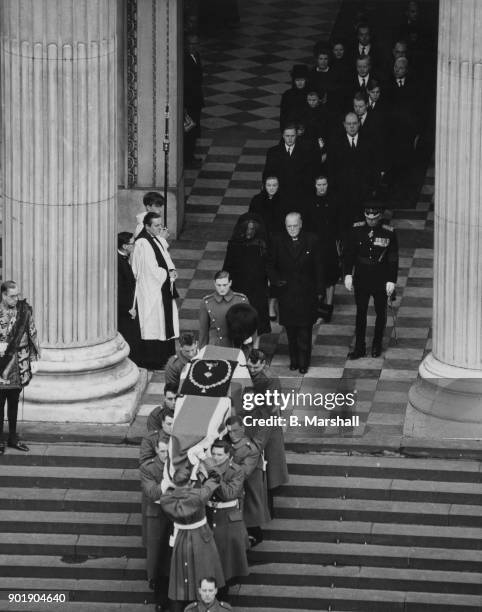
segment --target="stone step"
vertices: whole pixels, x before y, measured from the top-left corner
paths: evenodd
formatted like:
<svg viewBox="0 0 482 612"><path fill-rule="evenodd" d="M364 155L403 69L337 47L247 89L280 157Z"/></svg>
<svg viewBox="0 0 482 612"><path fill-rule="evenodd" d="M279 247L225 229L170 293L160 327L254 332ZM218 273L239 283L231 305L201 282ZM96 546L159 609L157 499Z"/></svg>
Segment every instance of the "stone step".
<svg viewBox="0 0 482 612"><path fill-rule="evenodd" d="M336 542L353 543L426 547L457 548L478 550L482 549L482 528L415 525L411 524L402 525L396 524L361 522L318 520L303 520L297 519L274 519L264 528L265 539L288 541Z"/></svg>
<svg viewBox="0 0 482 612"><path fill-rule="evenodd" d="M404 546L396 544L388 545L343 542L335 543L329 542L289 540L289 544L284 540L266 540L249 553L252 563L271 563L282 557L284 562L296 564L305 563L327 565L333 564L396 567L409 567L425 569L437 569L445 571L459 571L478 572L482 571L482 551L478 550L457 548L446 549L433 547ZM120 536L77 534L56 534L54 539L50 533L0 533L0 546L3 554L40 555L57 555L77 558L79 556L112 557L128 556L132 558L145 558L145 553L140 536Z"/></svg>
<svg viewBox="0 0 482 612"><path fill-rule="evenodd" d="M130 491L140 490L139 474L138 469L124 469L80 467L66 466L62 467L29 466L27 471L24 466L14 465L5 466L0 464L0 486L5 487L17 486L16 487L59 488L90 489L88 490L103 489Z"/></svg>
<svg viewBox="0 0 482 612"><path fill-rule="evenodd" d="M280 488L279 495L293 497L343 497L354 499L374 499L400 501L413 501L467 504L482 504L482 489L479 483L442 482L376 478L358 478L324 477L320 480L319 476L301 475L291 478L290 483Z"/></svg>
<svg viewBox="0 0 482 612"><path fill-rule="evenodd" d="M340 476L412 480L426 480L452 482L469 482L480 483L482 479L482 465L480 461L449 460L439 459L410 459L398 456L357 456L357 461L353 462L353 456L335 454L305 453L301 454L288 452L287 457L290 473L294 476L302 475L321 476ZM78 468L136 470L138 466L138 446L130 447L117 445L88 447L81 445L33 445L30 454L8 453L3 456L1 466L31 466L64 467L69 469ZM10 475L14 473L10 470L1 470L0 475ZM82 477L85 473L79 473L78 477ZM132 473L132 479L137 477ZM42 473L38 471L32 473Z"/></svg>
<svg viewBox="0 0 482 612"><path fill-rule="evenodd" d="M376 567L341 566L324 566L304 564L290 564L281 562L277 563L253 565L250 569L250 575L243 579L243 583L271 585L327 586L331 588L348 588L387 589L422 592L455 593L479 595L482 593L482 574L473 572L458 572L412 569Z"/></svg>
<svg viewBox="0 0 482 612"><path fill-rule="evenodd" d="M252 565L250 569L250 575L241 581L246 584L317 586L326 586L335 588L364 588L385 590L389 586L394 590L407 590L425 592L482 594L482 574L473 572L459 572L379 567L337 566L322 566L310 564L292 564L279 562L275 563ZM93 580L120 580L137 581L145 579L145 559L120 557L100 558L74 557L61 559L56 557L25 555L0 555L0 563L3 577L22 577L29 580L33 578L51 578L53 574L60 579Z"/></svg>
<svg viewBox="0 0 482 612"><path fill-rule="evenodd" d="M480 596L454 594L417 593L398 591L375 591L367 589L334 589L323 587L305 587L301 590L295 586L278 585L273 587L269 587L265 585L243 585L234 603L237 611L237 605L255 607L269 605L280 610L292 609L296 611L300 607L311 610L329 609L338 611L395 612L422 612L426 611L461 612L473 612L481 609L482 600Z"/></svg>
<svg viewBox="0 0 482 612"><path fill-rule="evenodd" d="M309 542L291 541L288 547L284 541L266 540L250 552L251 560L255 563L271 563L277 560L282 556L283 562L292 563L302 563L326 565L359 565L368 566L430 569L448 571L482 572L482 550L447 549L423 547L393 546L351 543Z"/></svg>
<svg viewBox="0 0 482 612"><path fill-rule="evenodd" d="M453 482L469 482L480 483L482 479L482 464L478 461L461 461L434 459L408 459L397 457L381 457L359 456L355 463L352 456L287 453L287 458L289 465L289 471L295 481L297 475L328 476L360 477Z"/></svg>
<svg viewBox="0 0 482 612"><path fill-rule="evenodd" d="M440 525L478 527L482 527L482 507L477 505L428 503L393 501L319 498L309 497L276 497L275 502L275 510L277 518L296 518L302 520L335 520L348 521L353 520L373 522L381 522L409 524L416 523L424 525Z"/></svg>
<svg viewBox="0 0 482 612"><path fill-rule="evenodd" d="M357 521L303 520L297 519L275 519L269 523L265 529L265 539L289 541L304 541L358 543L428 547L480 549L482 541L482 528L433 526L405 524L406 525ZM139 536L141 532L141 514L136 513L58 512L37 511L33 519L31 510L2 510L0 514L0 525L2 533L40 533L131 536Z"/></svg>

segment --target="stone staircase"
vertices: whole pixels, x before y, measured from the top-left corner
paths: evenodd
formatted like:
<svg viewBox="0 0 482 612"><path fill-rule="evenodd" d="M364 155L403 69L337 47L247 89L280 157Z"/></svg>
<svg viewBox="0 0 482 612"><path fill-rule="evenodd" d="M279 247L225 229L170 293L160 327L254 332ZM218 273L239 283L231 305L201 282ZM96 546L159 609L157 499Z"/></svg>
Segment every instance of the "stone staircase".
<svg viewBox="0 0 482 612"><path fill-rule="evenodd" d="M250 553L251 575L232 592L236 611L267 612L295 610L388 612L449 611L477 611L482 609L482 497L480 461L361 455L301 453L289 452L288 456L291 481L276 499L276 517L265 530L265 541ZM0 610L71 610L80 612L147 611L153 609L144 574L144 553L140 538L141 516L136 447L119 445L32 445L28 456L10 451L0 461ZM68 591L69 604L7 604L5 591Z"/></svg>

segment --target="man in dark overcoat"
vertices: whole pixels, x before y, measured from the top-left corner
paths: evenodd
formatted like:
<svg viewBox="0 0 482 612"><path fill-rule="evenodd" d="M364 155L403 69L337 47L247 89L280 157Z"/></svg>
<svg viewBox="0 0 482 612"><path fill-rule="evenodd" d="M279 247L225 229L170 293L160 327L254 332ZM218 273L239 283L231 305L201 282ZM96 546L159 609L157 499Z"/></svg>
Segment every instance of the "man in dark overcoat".
<svg viewBox="0 0 482 612"><path fill-rule="evenodd" d="M312 342L312 327L317 317L318 301L323 292L323 276L318 238L313 234L302 231L302 219L300 213L294 212L286 216L286 232L273 237L269 254L267 268L270 281L278 290L279 312L279 323L285 326L288 339L290 362L290 370L299 369L300 373L305 374L310 366Z"/></svg>
<svg viewBox="0 0 482 612"><path fill-rule="evenodd" d="M197 167L202 163L194 157L196 141L201 135L201 111L204 106L203 83L203 70L200 55L198 51L199 42L198 35L191 33L186 36L186 45L184 55L184 102L185 110L195 124L193 128L185 133L184 142L184 161L188 166Z"/></svg>
<svg viewBox="0 0 482 612"><path fill-rule="evenodd" d="M290 207L294 201L303 201L312 188L314 177L316 173L318 160L315 156L312 148L308 147L297 141L297 126L293 124L287 124L282 133L282 138L279 144L268 149L263 175L263 182L270 176L278 177L280 188L281 203Z"/></svg>
<svg viewBox="0 0 482 612"><path fill-rule="evenodd" d="M377 186L376 165L376 156L373 151L373 146L366 137L360 133L360 120L354 112L350 112L345 115L343 124L344 130L333 142L328 151L328 161L330 169L330 174L334 180L334 186L339 196L339 200L342 205L341 216L342 227L345 235L349 232L354 221L358 220L361 204Z"/></svg>

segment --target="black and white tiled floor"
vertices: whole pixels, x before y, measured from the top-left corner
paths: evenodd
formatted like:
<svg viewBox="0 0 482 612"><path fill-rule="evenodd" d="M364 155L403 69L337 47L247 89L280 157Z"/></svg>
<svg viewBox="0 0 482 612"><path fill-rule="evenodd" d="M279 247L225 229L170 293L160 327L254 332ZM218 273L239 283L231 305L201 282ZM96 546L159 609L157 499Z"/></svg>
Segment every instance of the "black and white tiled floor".
<svg viewBox="0 0 482 612"><path fill-rule="evenodd" d="M180 277L178 283L181 296L181 329L196 330L198 326L198 306L200 298L213 289L213 273L222 268L226 242L239 215L246 211L251 198L259 190L266 149L277 142L279 95L287 86L289 69L294 61L309 59L313 42L329 32L340 3L304 0L298 3L251 0L243 4L242 27L229 37L204 40L203 58L207 73L206 104L203 120L204 133L196 152L203 160L202 170L186 170L185 179L187 199L185 228L180 239L171 245L171 254L179 269ZM432 287L433 167L430 167L415 208L394 210L392 222L399 234L400 249L400 269L395 306L396 332L390 312L385 337L386 350L379 359L365 358L352 363L345 359L353 340L355 313L354 299L340 283L336 289L334 316L331 323L315 325L313 332L313 356L310 370L305 377L289 378L286 335L276 323L266 342L273 350L272 369L283 378L283 384L304 391L325 389L338 385L344 388L356 388L358 393L357 412L360 416L360 426L348 435L360 436L375 432L381 435L401 435L408 391L417 374L420 362L431 346ZM163 373L154 373L143 399L139 415L144 416L158 403L163 384ZM302 435L343 435L337 428L307 432L306 427ZM369 313L367 339L369 345L374 323L374 312L371 306Z"/></svg>

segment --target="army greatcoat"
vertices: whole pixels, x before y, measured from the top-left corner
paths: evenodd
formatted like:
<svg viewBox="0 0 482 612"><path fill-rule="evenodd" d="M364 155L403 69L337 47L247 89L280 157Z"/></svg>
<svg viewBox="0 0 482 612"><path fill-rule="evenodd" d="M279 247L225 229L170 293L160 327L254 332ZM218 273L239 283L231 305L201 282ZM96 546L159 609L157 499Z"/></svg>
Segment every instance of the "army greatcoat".
<svg viewBox="0 0 482 612"><path fill-rule="evenodd" d="M245 478L244 486L245 492L245 497L243 507L243 516L246 527L258 527L264 524L270 520L267 497L267 487L262 455L257 445L247 437L243 437L239 441L232 443L233 461L243 469Z"/></svg>
<svg viewBox="0 0 482 612"><path fill-rule="evenodd" d="M159 576L168 576L170 567L170 555L169 538L172 532L172 523L166 516L157 502L161 495L161 483L163 476L164 465L157 455L156 458L148 460L140 467L141 483L145 503L143 505L143 520L145 516L145 542L147 558L147 570L148 580L159 580Z"/></svg>
<svg viewBox="0 0 482 612"><path fill-rule="evenodd" d="M214 468L221 476L221 482L209 501L206 512L209 524L213 531L216 544L221 560L226 582L234 577L245 576L249 574L246 552L248 545L248 536L242 514L242 500L244 493L243 487L244 481L244 470L239 466L228 459L223 464Z"/></svg>

